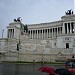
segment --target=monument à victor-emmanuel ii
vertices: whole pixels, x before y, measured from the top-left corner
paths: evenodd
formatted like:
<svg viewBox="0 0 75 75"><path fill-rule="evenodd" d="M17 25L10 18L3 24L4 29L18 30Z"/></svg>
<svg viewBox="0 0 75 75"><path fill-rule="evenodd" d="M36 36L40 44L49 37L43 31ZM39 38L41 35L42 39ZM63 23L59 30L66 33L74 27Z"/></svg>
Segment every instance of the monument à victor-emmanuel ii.
<svg viewBox="0 0 75 75"><path fill-rule="evenodd" d="M74 54L75 56L75 15L73 11L71 10L67 10L69 11L66 11L64 16L61 17L61 20L52 22L36 24L23 24L22 21L21 17L16 18L18 19L14 19L14 21L7 26L7 38L0 38L0 57L1 61L34 61L32 60L39 61L59 61L57 60L63 61L68 58L73 56Z"/></svg>

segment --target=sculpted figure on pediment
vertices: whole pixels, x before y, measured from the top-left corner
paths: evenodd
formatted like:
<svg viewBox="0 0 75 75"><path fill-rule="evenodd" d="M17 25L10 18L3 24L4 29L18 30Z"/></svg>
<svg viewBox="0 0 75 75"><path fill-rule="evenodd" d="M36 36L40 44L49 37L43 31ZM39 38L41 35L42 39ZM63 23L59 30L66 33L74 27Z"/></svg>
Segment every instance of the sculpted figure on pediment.
<svg viewBox="0 0 75 75"><path fill-rule="evenodd" d="M66 12L65 13L66 15L70 15L74 13L73 12L71 8L70 10L69 10Z"/></svg>
<svg viewBox="0 0 75 75"><path fill-rule="evenodd" d="M19 18L13 20L16 22L21 22L22 18L21 20L21 17L17 17Z"/></svg>

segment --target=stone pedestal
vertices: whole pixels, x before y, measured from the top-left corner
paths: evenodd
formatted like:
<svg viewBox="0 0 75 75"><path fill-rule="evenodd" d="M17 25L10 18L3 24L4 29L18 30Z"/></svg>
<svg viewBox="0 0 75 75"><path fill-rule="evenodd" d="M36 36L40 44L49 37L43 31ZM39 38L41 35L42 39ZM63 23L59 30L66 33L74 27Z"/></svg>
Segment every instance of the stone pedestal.
<svg viewBox="0 0 75 75"><path fill-rule="evenodd" d="M20 41L23 42L27 40L29 40L29 37L28 33L23 33L25 34L20 37Z"/></svg>

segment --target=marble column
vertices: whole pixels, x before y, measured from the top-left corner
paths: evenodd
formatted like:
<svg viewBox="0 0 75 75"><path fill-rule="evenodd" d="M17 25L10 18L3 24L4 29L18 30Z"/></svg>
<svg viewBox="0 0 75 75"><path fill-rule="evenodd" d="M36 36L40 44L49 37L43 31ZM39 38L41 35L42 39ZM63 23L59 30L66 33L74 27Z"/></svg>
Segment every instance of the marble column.
<svg viewBox="0 0 75 75"><path fill-rule="evenodd" d="M9 30L8 28L7 35L8 33L7 38L9 38Z"/></svg>
<svg viewBox="0 0 75 75"><path fill-rule="evenodd" d="M9 29L9 38L11 38L11 29Z"/></svg>
<svg viewBox="0 0 75 75"><path fill-rule="evenodd" d="M31 29L30 32L30 37L29 37L31 40Z"/></svg>
<svg viewBox="0 0 75 75"><path fill-rule="evenodd" d="M10 37L8 38L11 38L11 28L9 31L9 35Z"/></svg>
<svg viewBox="0 0 75 75"><path fill-rule="evenodd" d="M67 25L67 35L69 33L68 26L68 22Z"/></svg>
<svg viewBox="0 0 75 75"><path fill-rule="evenodd" d="M54 27L54 38L56 36L55 29Z"/></svg>
<svg viewBox="0 0 75 75"><path fill-rule="evenodd" d="M52 37L52 27L51 29L51 39Z"/></svg>
<svg viewBox="0 0 75 75"><path fill-rule="evenodd" d="M44 30L44 39L45 37L45 28Z"/></svg>
<svg viewBox="0 0 75 75"><path fill-rule="evenodd" d="M38 32L38 37L40 40L40 29Z"/></svg>
<svg viewBox="0 0 75 75"><path fill-rule="evenodd" d="M61 34L61 27L59 27L59 34Z"/></svg>
<svg viewBox="0 0 75 75"><path fill-rule="evenodd" d="M70 34L72 34L72 26L70 22Z"/></svg>
<svg viewBox="0 0 75 75"><path fill-rule="evenodd" d="M12 38L14 38L14 29L12 29Z"/></svg>
<svg viewBox="0 0 75 75"><path fill-rule="evenodd" d="M61 35L62 33L62 26L61 28Z"/></svg>
<svg viewBox="0 0 75 75"><path fill-rule="evenodd" d="M36 29L35 32L35 39L37 39Z"/></svg>
<svg viewBox="0 0 75 75"><path fill-rule="evenodd" d="M37 31L37 40L38 38L38 29Z"/></svg>
<svg viewBox="0 0 75 75"><path fill-rule="evenodd" d="M53 37L53 27L52 29L52 39Z"/></svg>
<svg viewBox="0 0 75 75"><path fill-rule="evenodd" d="M43 28L42 30L42 40L43 38Z"/></svg>
<svg viewBox="0 0 75 75"><path fill-rule="evenodd" d="M63 28L61 29L63 29L62 33L65 34L65 23L63 23Z"/></svg>
<svg viewBox="0 0 75 75"><path fill-rule="evenodd" d="M73 32L75 35L75 22L73 22Z"/></svg>
<svg viewBox="0 0 75 75"><path fill-rule="evenodd" d="M49 30L49 39L50 37L50 28Z"/></svg>
<svg viewBox="0 0 75 75"><path fill-rule="evenodd" d="M42 39L42 30L40 30L40 39Z"/></svg>
<svg viewBox="0 0 75 75"><path fill-rule="evenodd" d="M8 30L9 36L10 39L10 29Z"/></svg>
<svg viewBox="0 0 75 75"><path fill-rule="evenodd" d="M33 37L35 40L35 30L33 30Z"/></svg>
<svg viewBox="0 0 75 75"><path fill-rule="evenodd" d="M11 29L11 34L12 34L11 38L13 38L13 29Z"/></svg>
<svg viewBox="0 0 75 75"><path fill-rule="evenodd" d="M12 37L12 28L11 30L11 39Z"/></svg>
<svg viewBox="0 0 75 75"><path fill-rule="evenodd" d="M11 34L10 32L11 35L11 39L12 37L12 30L11 28Z"/></svg>
<svg viewBox="0 0 75 75"><path fill-rule="evenodd" d="M58 35L58 26L57 28L57 37Z"/></svg>
<svg viewBox="0 0 75 75"><path fill-rule="evenodd" d="M32 31L32 40L33 38L33 29Z"/></svg>
<svg viewBox="0 0 75 75"><path fill-rule="evenodd" d="M47 30L47 39L48 37L48 28Z"/></svg>

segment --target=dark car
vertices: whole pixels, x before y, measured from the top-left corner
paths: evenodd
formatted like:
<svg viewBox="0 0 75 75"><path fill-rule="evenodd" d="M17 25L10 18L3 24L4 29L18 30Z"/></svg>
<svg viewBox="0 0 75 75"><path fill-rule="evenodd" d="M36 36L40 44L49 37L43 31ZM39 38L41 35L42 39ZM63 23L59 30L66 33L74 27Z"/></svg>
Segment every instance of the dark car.
<svg viewBox="0 0 75 75"><path fill-rule="evenodd" d="M68 67L75 68L75 59L73 58L71 59L67 59L67 62L66 60L65 64L66 69Z"/></svg>

